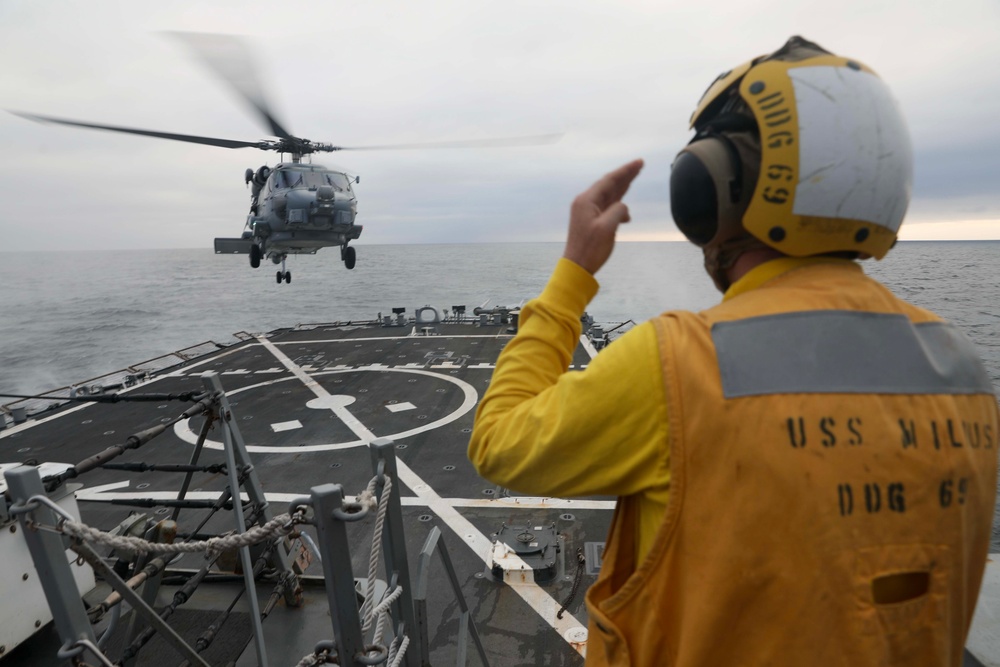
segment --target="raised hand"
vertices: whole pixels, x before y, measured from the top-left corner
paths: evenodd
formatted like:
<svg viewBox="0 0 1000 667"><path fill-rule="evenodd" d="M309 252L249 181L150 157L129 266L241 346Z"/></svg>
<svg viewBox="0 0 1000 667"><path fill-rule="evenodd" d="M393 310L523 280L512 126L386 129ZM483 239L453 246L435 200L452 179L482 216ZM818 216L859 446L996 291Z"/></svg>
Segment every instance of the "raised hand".
<svg viewBox="0 0 1000 667"><path fill-rule="evenodd" d="M588 189L576 197L572 204L567 241L563 256L594 274L604 265L612 251L618 226L630 220L628 208L621 200L631 183L643 167L643 160L635 160L607 174Z"/></svg>

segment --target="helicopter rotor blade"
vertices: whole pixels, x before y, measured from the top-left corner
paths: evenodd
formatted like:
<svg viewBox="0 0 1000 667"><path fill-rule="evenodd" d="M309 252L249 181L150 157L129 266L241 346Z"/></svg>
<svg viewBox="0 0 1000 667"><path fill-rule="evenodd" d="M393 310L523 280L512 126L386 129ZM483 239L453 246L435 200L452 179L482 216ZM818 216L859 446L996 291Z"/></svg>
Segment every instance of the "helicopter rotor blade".
<svg viewBox="0 0 1000 667"><path fill-rule="evenodd" d="M396 150L429 149L478 148L530 146L554 143L560 140L564 134L558 133L554 134L486 139L415 143L384 145L350 146L331 146L323 144L314 144L314 150L321 151L364 150Z"/></svg>
<svg viewBox="0 0 1000 667"><path fill-rule="evenodd" d="M139 135L228 148L261 147L261 142L250 142L162 132L108 125L104 125L51 117L15 111L8 112L26 119L44 123L52 123L78 127Z"/></svg>
<svg viewBox="0 0 1000 667"><path fill-rule="evenodd" d="M263 120L273 136L288 139L294 138L277 119L267 102L254 65L251 51L242 39L232 35L170 31L166 34L184 44L214 74L232 87L239 96L246 101Z"/></svg>

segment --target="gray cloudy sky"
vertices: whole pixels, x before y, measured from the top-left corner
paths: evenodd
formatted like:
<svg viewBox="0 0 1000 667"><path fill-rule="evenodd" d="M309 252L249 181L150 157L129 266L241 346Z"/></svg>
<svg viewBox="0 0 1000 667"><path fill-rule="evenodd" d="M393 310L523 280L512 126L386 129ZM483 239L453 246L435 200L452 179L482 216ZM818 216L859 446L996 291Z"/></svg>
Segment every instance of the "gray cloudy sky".
<svg viewBox="0 0 1000 667"><path fill-rule="evenodd" d="M453 151L363 152L317 156L316 161L360 174L359 221L366 226L360 243L561 240L570 198L604 172L633 157L644 157L648 164L627 198L635 221L622 233L629 240L679 238L670 219L667 186L671 159L689 137L686 121L698 98L717 73L778 46L795 33L869 64L890 84L908 120L916 155L915 191L903 238L1000 238L1000 39L1000 5L994 0L913 1L848 0L823 3L782 0L691 2L477 2L463 1L407 2L171 2L0 0L0 107L101 123L252 141L268 136L244 106L177 43L157 33L172 30L246 34L273 107L294 135L347 146L564 132L562 141L548 146ZM232 150L38 124L0 113L0 231L4 250L188 247L210 247L214 236L238 236L249 206L242 172L278 158L252 149Z"/></svg>

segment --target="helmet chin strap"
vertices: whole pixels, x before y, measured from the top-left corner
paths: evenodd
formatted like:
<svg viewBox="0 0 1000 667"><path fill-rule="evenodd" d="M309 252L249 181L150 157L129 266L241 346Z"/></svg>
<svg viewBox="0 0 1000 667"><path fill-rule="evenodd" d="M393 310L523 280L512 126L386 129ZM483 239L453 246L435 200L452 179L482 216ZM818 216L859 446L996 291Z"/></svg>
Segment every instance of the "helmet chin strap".
<svg viewBox="0 0 1000 667"><path fill-rule="evenodd" d="M770 248L766 244L749 234L745 232L740 235L710 246L703 248L704 264L706 271L720 292L725 293L731 285L727 272L734 266L738 258L748 250L756 248Z"/></svg>

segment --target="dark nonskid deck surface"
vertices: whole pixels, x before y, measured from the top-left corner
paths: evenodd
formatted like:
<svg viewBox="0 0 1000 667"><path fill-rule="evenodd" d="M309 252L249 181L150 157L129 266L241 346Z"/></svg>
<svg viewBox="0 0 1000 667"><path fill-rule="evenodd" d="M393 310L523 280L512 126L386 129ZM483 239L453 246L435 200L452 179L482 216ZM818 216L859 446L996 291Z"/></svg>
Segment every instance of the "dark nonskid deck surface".
<svg viewBox="0 0 1000 667"><path fill-rule="evenodd" d="M342 484L347 494L359 493L373 476L367 443L374 438L392 438L399 469L398 483L411 566L432 527L439 526L493 665L582 664L579 645L586 622L583 594L600 564L588 562L578 593L560 620L555 615L572 590L578 548L598 554L611 518L611 498L565 500L517 497L479 478L465 456L477 401L487 387L499 352L512 336L507 325L437 323L431 336L411 324L404 327L320 325L276 332L249 340L162 373L126 392L176 393L202 390L202 373L218 372L273 513L283 513L292 499L308 494L311 487L331 482ZM65 407L0 433L1 460L75 463L185 410L186 403L166 402ZM169 510L129 506L130 501L177 498L182 475L96 470L79 478L86 486L77 493L83 522L108 530L133 511L167 514ZM496 580L486 568L494 536L502 526L555 527L562 542L558 575L548 584L508 584ZM270 642L277 643L270 664L293 664L331 633L321 581L302 609L279 607L263 625ZM436 665L454 662L459 609L438 562L431 567L442 585L432 586L428 599L431 656ZM187 463L203 422L197 418L180 423L148 446L126 453L119 461L158 463ZM372 525L362 522L347 526L352 537L354 576L366 577ZM203 473L195 476L188 499L215 500L226 485L226 475ZM201 464L224 462L219 430L210 432ZM192 529L204 510L184 510L180 530ZM214 517L203 532L230 530L230 516ZM574 357L574 367L584 367L591 357L581 344ZM238 664L256 664L252 643ZM177 567L197 568L196 556L186 556ZM305 574L322 578L322 568L314 562ZM320 634L304 637L306 626ZM197 594L189 606L200 608Z"/></svg>

